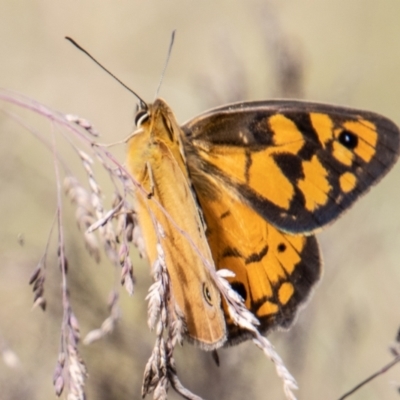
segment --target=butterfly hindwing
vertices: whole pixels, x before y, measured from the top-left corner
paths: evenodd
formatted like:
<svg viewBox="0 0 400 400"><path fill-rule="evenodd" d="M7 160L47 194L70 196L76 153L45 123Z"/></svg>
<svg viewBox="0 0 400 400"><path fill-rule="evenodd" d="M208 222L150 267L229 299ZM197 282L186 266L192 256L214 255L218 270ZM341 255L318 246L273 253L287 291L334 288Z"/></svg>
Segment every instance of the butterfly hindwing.
<svg viewBox="0 0 400 400"><path fill-rule="evenodd" d="M284 231L295 233L310 233L334 220L387 172L397 159L399 151L399 130L391 121L374 113L322 104L282 100L233 104L212 110L197 117L182 127L198 159L196 167L203 169L234 190L239 197L267 220Z"/></svg>
<svg viewBox="0 0 400 400"><path fill-rule="evenodd" d="M242 202L227 188L215 181L212 176L197 172L192 179L207 226L207 237L217 269L229 269L236 275L229 280L232 288L240 294L246 306L258 319L260 323L259 330L265 333L274 328L281 327L287 328L293 321L301 304L307 300L315 283L319 280L321 272L321 262L317 242L314 236L293 235L282 232L269 223L251 208ZM232 322L225 308L228 331L228 344L233 344L246 339L250 335ZM190 168L191 162L190 156L187 162Z"/></svg>

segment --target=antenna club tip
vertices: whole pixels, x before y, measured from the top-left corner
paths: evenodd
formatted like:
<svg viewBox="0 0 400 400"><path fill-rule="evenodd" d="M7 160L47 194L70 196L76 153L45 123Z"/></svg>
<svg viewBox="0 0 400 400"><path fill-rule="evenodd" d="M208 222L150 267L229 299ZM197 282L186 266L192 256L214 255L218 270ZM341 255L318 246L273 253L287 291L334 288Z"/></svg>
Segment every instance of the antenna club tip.
<svg viewBox="0 0 400 400"><path fill-rule="evenodd" d="M81 48L77 43L77 42L70 37L68 36L63 37L75 46L75 47L80 48Z"/></svg>

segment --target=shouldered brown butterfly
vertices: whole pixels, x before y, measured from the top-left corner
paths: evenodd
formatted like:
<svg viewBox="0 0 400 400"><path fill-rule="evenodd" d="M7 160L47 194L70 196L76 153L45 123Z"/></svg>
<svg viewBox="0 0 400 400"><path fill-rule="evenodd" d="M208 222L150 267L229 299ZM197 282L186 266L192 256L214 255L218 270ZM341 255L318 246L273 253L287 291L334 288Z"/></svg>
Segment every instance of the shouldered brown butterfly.
<svg viewBox="0 0 400 400"><path fill-rule="evenodd" d="M236 103L213 109L196 117L180 127L166 102L158 98L153 104L143 104L136 116L137 129L128 143L127 165L130 172L165 210L180 228L188 233L207 262L234 272L235 276L229 279L232 286L242 297L246 306L260 321L259 331L267 332L276 327L288 327L321 275L321 258L314 233L336 219L373 185L383 177L397 160L399 153L399 130L393 122L377 114L343 107L294 100L264 101ZM163 241L167 254L167 268L171 277L173 294L186 319L188 337L208 349L214 349L223 343L230 344L246 339L248 333L233 323L224 305L222 314L220 296L201 258L150 198L138 201L138 213L150 261L156 258L154 221L149 214L157 217L166 232Z"/></svg>
<svg viewBox="0 0 400 400"><path fill-rule="evenodd" d="M250 333L233 322L211 273L214 268L231 270L234 274L229 280L232 287L242 298L245 305L260 321L259 330L264 333L278 327L288 327L309 296L321 273L321 258L315 233L336 219L385 175L395 163L399 155L399 129L392 121L375 113L337 106L295 100L277 100L234 103L210 110L179 126L170 108L164 100L158 99L147 105L134 91L140 103L135 119L137 128L128 141L127 164L129 172L149 196L137 195L136 209L149 261L153 264L158 256L157 243L162 243L167 268L172 284L172 295L185 319L187 338L209 351L226 344L233 344L249 338ZM106 71L94 58L72 40L68 38Z"/></svg>

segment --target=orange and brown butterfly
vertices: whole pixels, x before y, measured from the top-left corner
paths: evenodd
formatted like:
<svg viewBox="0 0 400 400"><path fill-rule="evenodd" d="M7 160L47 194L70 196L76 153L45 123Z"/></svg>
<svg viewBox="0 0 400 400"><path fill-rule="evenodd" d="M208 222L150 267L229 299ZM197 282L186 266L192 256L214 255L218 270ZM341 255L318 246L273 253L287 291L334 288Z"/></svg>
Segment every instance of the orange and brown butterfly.
<svg viewBox="0 0 400 400"><path fill-rule="evenodd" d="M265 101L236 103L213 109L180 126L166 102L158 98L153 104L142 104L136 116L137 127L128 144L127 163L129 171L148 193L149 197L137 196L138 217L150 263L157 259L157 244L160 240L157 224L162 226L162 241L167 269L171 279L173 295L186 320L188 338L209 350L244 340L250 335L233 323L207 265L219 269L230 269L235 275L229 279L232 288L240 294L246 306L260 321L259 330L265 333L275 328L290 326L298 311L310 295L321 274L321 257L314 233L337 218L389 171L399 156L399 130L393 122L377 114L348 108L300 101ZM190 236L190 242L182 233Z"/></svg>

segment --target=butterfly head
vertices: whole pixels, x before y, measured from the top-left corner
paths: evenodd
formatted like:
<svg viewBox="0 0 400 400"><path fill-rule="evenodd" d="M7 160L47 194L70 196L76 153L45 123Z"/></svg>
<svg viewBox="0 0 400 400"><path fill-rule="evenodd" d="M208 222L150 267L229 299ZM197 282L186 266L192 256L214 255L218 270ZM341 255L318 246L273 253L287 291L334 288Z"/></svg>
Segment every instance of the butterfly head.
<svg viewBox="0 0 400 400"><path fill-rule="evenodd" d="M147 104L143 102L139 103L135 116L135 124L138 130L133 134L140 133L144 133L146 137L149 137L150 141L161 143L168 147L169 151L175 154L176 158L180 153L179 159L186 160L184 146L182 142L184 135L172 111L165 101L161 99L157 99L151 104Z"/></svg>

